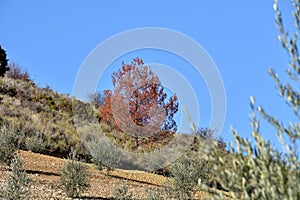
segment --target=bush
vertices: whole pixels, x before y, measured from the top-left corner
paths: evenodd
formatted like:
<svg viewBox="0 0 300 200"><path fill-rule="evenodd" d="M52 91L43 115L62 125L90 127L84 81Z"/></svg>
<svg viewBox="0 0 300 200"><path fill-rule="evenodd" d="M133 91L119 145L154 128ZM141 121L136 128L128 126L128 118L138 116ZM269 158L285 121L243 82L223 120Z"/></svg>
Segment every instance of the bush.
<svg viewBox="0 0 300 200"><path fill-rule="evenodd" d="M19 135L15 134L10 128L6 126L2 126L0 129L0 161L9 165L14 157L13 153L14 155L15 150L17 150L19 145Z"/></svg>
<svg viewBox="0 0 300 200"><path fill-rule="evenodd" d="M107 170L107 174L109 174L109 171L114 169L115 168L120 165L121 152L102 132L101 125L90 125L84 127L80 129L78 129L79 133L82 133L81 136L86 138L82 138L83 143L85 147L91 156L92 158L93 163L96 164L98 169L102 170L105 166Z"/></svg>
<svg viewBox="0 0 300 200"><path fill-rule="evenodd" d="M143 153L139 154L136 162L135 163L136 165L145 170L149 170L148 171L157 173L162 172L162 173L167 171L163 168L161 167L169 165L169 163L166 163L167 159L167 157L162 152L158 151L153 151L155 152L147 153Z"/></svg>
<svg viewBox="0 0 300 200"><path fill-rule="evenodd" d="M118 149L109 141L104 137L100 138L97 138L99 139L93 141L92 145L89 149L92 156L92 161L97 165L99 170L100 170L105 166L107 170L107 174L118 166L120 159L120 153Z"/></svg>
<svg viewBox="0 0 300 200"><path fill-rule="evenodd" d="M43 143L43 138L39 135L34 135L30 137L28 137L26 138L25 145L28 150L32 152L39 153L44 152L42 151L46 148L45 147Z"/></svg>
<svg viewBox="0 0 300 200"><path fill-rule="evenodd" d="M132 198L132 193L129 193L128 191L128 187L126 183L125 182L120 186L115 186L113 191L113 195L114 199L121 200L131 200Z"/></svg>
<svg viewBox="0 0 300 200"><path fill-rule="evenodd" d="M77 197L88 188L90 187L89 180L89 174L87 166L79 161L74 151L72 151L69 158L72 161L68 161L61 170L61 177L60 181L68 197Z"/></svg>
<svg viewBox="0 0 300 200"><path fill-rule="evenodd" d="M3 81L1 81L0 84L0 94L2 94L7 95L11 97L15 97L17 95L17 91L15 87Z"/></svg>
<svg viewBox="0 0 300 200"><path fill-rule="evenodd" d="M91 105L92 105L97 109L104 104L104 101L105 95L103 91L101 92L97 92L89 94L88 93L88 98Z"/></svg>
<svg viewBox="0 0 300 200"><path fill-rule="evenodd" d="M11 63L9 66L9 70L6 74L6 76L10 78L15 79L26 81L30 81L30 77L28 72L21 69L21 67L16 63Z"/></svg>
<svg viewBox="0 0 300 200"><path fill-rule="evenodd" d="M168 196L172 197L176 199L190 199L195 191L197 183L199 178L205 180L205 176L208 172L207 161L203 159L198 155L194 153L190 153L184 155L175 162L170 168L171 179L168 180L164 186L168 195Z"/></svg>
<svg viewBox="0 0 300 200"><path fill-rule="evenodd" d="M23 165L22 159L20 154L19 154L12 160L11 165L11 172L6 180L6 185L1 192L0 197L2 196L4 199L11 200L23 199L27 199L30 192L29 190L29 186L30 180L26 175L26 171L24 170Z"/></svg>
<svg viewBox="0 0 300 200"><path fill-rule="evenodd" d="M156 189L151 189L147 190L147 193L146 200L152 200L165 199L165 197L163 189L155 188Z"/></svg>
<svg viewBox="0 0 300 200"><path fill-rule="evenodd" d="M20 148L50 154L54 153L57 155L68 155L71 147L74 147L79 154L85 154L84 149L82 148L79 136L76 132L76 128L72 118L72 99L65 95L60 95L56 92L48 88L41 88L37 86L30 81L28 82L17 79L17 80L6 77L0 79L0 127L6 125L10 127L16 133L20 134ZM40 146L41 139L33 138L38 133L42 138L44 147ZM80 104L87 105L77 100L73 100ZM96 115L98 111L94 110L94 114ZM91 108L88 112L92 112ZM42 147L44 149L37 150ZM36 140L39 143L35 143ZM34 150L33 148L39 148Z"/></svg>

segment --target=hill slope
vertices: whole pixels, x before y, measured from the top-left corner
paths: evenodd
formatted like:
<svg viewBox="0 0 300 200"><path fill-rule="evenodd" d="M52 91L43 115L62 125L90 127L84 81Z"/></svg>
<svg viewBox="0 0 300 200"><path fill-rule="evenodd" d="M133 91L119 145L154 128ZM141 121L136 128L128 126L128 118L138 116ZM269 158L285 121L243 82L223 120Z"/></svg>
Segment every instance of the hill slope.
<svg viewBox="0 0 300 200"><path fill-rule="evenodd" d="M97 113L89 104L79 101L64 94L59 94L48 87L46 88L39 88L33 81L29 80L14 79L5 77L3 78L0 77L0 122L2 126L7 126L20 136L20 144L22 149L28 149L46 154L67 155L72 146L78 153L84 153L76 129L74 125L73 118L76 114L73 110L74 106L86 109L90 112Z"/></svg>
<svg viewBox="0 0 300 200"><path fill-rule="evenodd" d="M110 176L105 175L105 172L96 170L92 164L87 164L91 175L90 179L92 187L89 190L82 194L82 199L112 199L112 192L115 187L125 182L135 198L145 198L147 194L147 190L160 187L166 179L165 177L158 175L140 171L118 170L112 171ZM60 173L60 169L67 160L55 157L25 151L21 151L21 153L27 174L31 180L31 195L30 199L68 199L59 185ZM2 165L0 172L0 184L4 184L5 179L9 172L9 167ZM194 199L203 199L207 195L202 192L197 192Z"/></svg>
<svg viewBox="0 0 300 200"><path fill-rule="evenodd" d="M19 148L26 151L21 151L27 172L33 181L32 187L33 195L32 199L64 199L65 195L59 185L60 169L65 161L59 158L43 155L41 154L53 155L61 157L66 157L73 148L78 154L87 155L84 147L80 138L82 137L77 131L74 121L84 119L84 123L90 119L97 120L97 111L91 104L79 101L64 94L60 94L48 87L42 88L38 86L28 78L24 79L16 78L0 77L0 127L8 127L19 139ZM132 191L135 197L141 198L145 196L146 190L161 186L166 178L161 176L139 171L116 170L112 172L112 176L106 176L102 173L94 169L91 164L87 164L92 174L91 179L92 188L83 194L88 199L108 199L112 197L112 191L115 186L127 179L129 190ZM131 141L122 140L123 135L119 133L115 134L114 130L110 130L106 127L108 133L117 141L123 141L122 145ZM0 182L3 183L6 176L10 169L4 165L1 170ZM197 192L194 198L199 200L203 196L203 192ZM42 154L29 153L27 150L38 153ZM201 146L196 145L198 149Z"/></svg>

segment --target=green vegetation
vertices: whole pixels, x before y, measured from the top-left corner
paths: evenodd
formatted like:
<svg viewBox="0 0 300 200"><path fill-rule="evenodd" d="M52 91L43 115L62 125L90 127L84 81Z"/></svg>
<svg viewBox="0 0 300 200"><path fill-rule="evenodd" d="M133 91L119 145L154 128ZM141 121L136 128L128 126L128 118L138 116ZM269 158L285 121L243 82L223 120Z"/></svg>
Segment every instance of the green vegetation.
<svg viewBox="0 0 300 200"><path fill-rule="evenodd" d="M77 109L78 108L88 109L90 113L95 112L89 105L63 94L59 94L48 87L44 88L37 87L34 82L30 80L29 75L22 71L19 66L13 63L12 71L5 76L7 77L0 78L0 102L1 106L0 113L0 122L1 126L9 127L12 134L18 134L20 141L20 148L42 153L66 156L70 151L71 147L75 148L78 153L83 154L84 150L81 145L80 139L77 133L73 120L75 117L79 120L81 110ZM72 110L74 105L74 113Z"/></svg>
<svg viewBox="0 0 300 200"><path fill-rule="evenodd" d="M14 157L14 153L19 147L18 148L19 142L19 136L13 132L10 128L6 126L2 126L1 128L0 126L0 163L5 163L9 165L10 165L12 160Z"/></svg>
<svg viewBox="0 0 300 200"><path fill-rule="evenodd" d="M0 162L8 164L12 170L1 195L8 199L19 199L27 193L28 180L19 155L14 158L14 154L17 149L23 149L35 152L65 156L71 152L70 159L62 169L61 174L61 184L69 197L77 197L90 186L88 178L89 174L85 165L81 163L75 153L88 158L101 170L106 167L107 173L117 167L123 156L118 147L132 153L140 153L145 152L154 156L141 159L132 165L140 166L142 162L154 171L167 175L168 179L163 187L148 193L147 199L164 199L165 197L177 199L191 199L199 189L210 192L213 199L228 199L223 191L228 191L232 199L300 199L300 170L299 153L296 148L299 143L300 135L299 115L300 103L299 85L300 65L300 58L297 45L300 19L300 2L292 1L295 10L293 14L297 30L291 39L283 25L282 15L275 0L274 7L276 14L276 24L279 30L278 40L291 58L287 74L292 83L283 84L273 70L269 69L269 74L274 80L280 95L285 101L298 121L288 124L283 123L256 104L252 96L250 105L252 110L251 119L253 141L240 137L236 130L232 130L235 146L231 145L227 150L223 141L213 137L214 133L211 129L201 129L195 132L195 136L179 135L183 138L192 137L193 142L188 150L176 161L166 168L158 169L157 163L163 162L165 155L157 156L153 151L169 142L169 138L180 137L173 132L176 126L173 122L173 116L178 110L177 97L173 97L168 104L173 109L168 112L170 125L166 124L153 138L144 138L137 135L131 136L117 128L116 122L112 119L111 92L97 93L90 96L91 103L86 103L56 92L49 87L43 88L38 86L30 79L29 74L14 63L10 64L8 73L6 52L0 47ZM168 107L163 103L166 97L162 89L158 83L150 88L139 88L134 99L131 103L131 109L137 111L137 102L151 101L154 106L159 98L162 107ZM273 126L284 151L276 149L261 135L259 116ZM146 105L142 113L132 111L131 118L135 120L136 125L146 126L148 122L148 113L149 105ZM132 195L128 190L127 184L115 187L113 194L116 199L131 199ZM125 70L129 71L142 64L142 60L137 59L130 65L123 65ZM116 86L118 78L122 78L125 72L120 71L114 74ZM145 69L144 74L153 73ZM153 99L147 99L151 92ZM219 189L211 192L213 187ZM119 108L124 108L122 102ZM127 80L126 84L131 85Z"/></svg>
<svg viewBox="0 0 300 200"><path fill-rule="evenodd" d="M43 143L44 142L42 136L43 135L32 135L34 136L27 137L25 143L25 145L26 149L27 149L32 152L37 153L43 152L44 148Z"/></svg>
<svg viewBox="0 0 300 200"><path fill-rule="evenodd" d="M121 200L131 200L132 198L132 193L129 193L127 184L124 182L123 181L122 185L116 185L114 188L113 195L114 199Z"/></svg>
<svg viewBox="0 0 300 200"><path fill-rule="evenodd" d="M11 166L11 171L7 178L5 183L6 185L0 190L1 192L0 197L1 197L7 200L14 200L29 199L29 196L30 192L29 188L30 179L28 178L27 177L25 169L24 171L22 159L20 154L18 154L12 159Z"/></svg>
<svg viewBox="0 0 300 200"><path fill-rule="evenodd" d="M118 148L116 148L110 140L104 135L103 130L101 127L101 124L94 124L96 125L91 125L79 128L78 127L78 131L81 135L82 140L84 145L86 149L89 153L89 155L91 155L93 163L96 164L97 168L101 171L105 166L107 170L107 174L109 174L109 171L113 170L119 163L121 155L121 153Z"/></svg>
<svg viewBox="0 0 300 200"><path fill-rule="evenodd" d="M159 188L155 188L155 189L148 190L147 193L148 194L146 198L146 200L154 200L161 199L165 199L164 192L163 190Z"/></svg>
<svg viewBox="0 0 300 200"><path fill-rule="evenodd" d="M171 165L166 169L165 173L169 174L169 178L164 185L163 190L158 191L156 195L171 197L175 199L192 199L195 194L199 189L198 185L202 185L210 188L215 187L222 190L223 189L220 185L219 181L212 170L214 164L211 160L207 159L209 155L210 156L214 155L214 156L223 158L226 162L226 167L230 168L231 157L225 149L225 144L222 140L214 138L214 131L207 129L199 129L196 134L194 138L194 142L191 144L191 148Z"/></svg>
<svg viewBox="0 0 300 200"><path fill-rule="evenodd" d="M223 158L215 156L210 156L209 160L214 163L214 168L213 172L220 181L222 187L229 191L232 198L237 199L300 199L300 192L299 188L300 182L300 172L299 153L296 148L299 143L300 136L299 115L300 102L299 91L300 60L297 43L298 39L300 16L300 5L299 1L291 1L295 9L293 13L296 30L294 36L290 38L283 25L282 15L276 0L274 0L274 7L276 14L276 24L280 33L278 37L279 42L289 55L291 60L286 73L292 82L283 84L273 70L270 68L269 73L274 80L279 91L279 95L284 99L287 105L298 120L297 122L286 124L280 121L275 117L266 112L261 106L256 106L254 98L251 96L251 106L252 112L251 116L252 134L254 140L254 144L250 141L239 136L236 130L232 130L234 136L235 146L230 148L230 153L232 156L232 167L228 168ZM276 129L276 134L283 147L284 151L275 149L272 144L261 135L260 128L260 123L257 116L257 113L265 120ZM213 199L225 199L222 192L213 196ZM286 142L284 138L288 138L288 142Z"/></svg>
<svg viewBox="0 0 300 200"><path fill-rule="evenodd" d="M60 181L62 186L63 186L65 193L70 197L79 197L80 194L90 187L89 180L89 174L87 166L82 163L82 161L78 161L78 159L75 152L73 151L72 151L69 158L70 159L72 159L66 163L61 170L61 177Z"/></svg>
<svg viewBox="0 0 300 200"><path fill-rule="evenodd" d="M1 44L0 46L0 77L3 77L5 73L9 70L9 67L7 67L8 63L7 55L5 50L1 47Z"/></svg>
<svg viewBox="0 0 300 200"><path fill-rule="evenodd" d="M194 191L194 186L197 185L198 178L199 178L203 175L201 174L207 173L206 169L205 168L205 163L201 163L199 159L198 161L194 160L195 159L199 158L195 156L188 157L190 156L184 155L175 163L171 166L170 172L172 179L169 179L169 180L165 187L167 191L168 196L177 199L187 200L191 198Z"/></svg>

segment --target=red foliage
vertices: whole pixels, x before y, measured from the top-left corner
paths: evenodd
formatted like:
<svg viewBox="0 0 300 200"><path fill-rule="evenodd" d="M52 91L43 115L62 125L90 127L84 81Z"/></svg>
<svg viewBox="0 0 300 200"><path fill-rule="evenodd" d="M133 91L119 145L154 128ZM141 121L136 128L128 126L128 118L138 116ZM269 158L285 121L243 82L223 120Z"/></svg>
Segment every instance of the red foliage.
<svg viewBox="0 0 300 200"><path fill-rule="evenodd" d="M100 119L119 131L127 133L135 138L142 137L155 138L157 141L157 137L164 138L160 131L165 131L165 137L169 137L170 133L175 133L177 130L177 125L173 118L175 113L178 111L178 102L176 94L167 101L167 95L164 91L164 89L159 80L158 76L154 74L148 66L144 66L142 59L136 57L131 64L122 63L122 68L112 74L112 81L114 88L113 94L110 90L105 90L104 104L99 109Z"/></svg>
<svg viewBox="0 0 300 200"><path fill-rule="evenodd" d="M104 90L104 104L99 107L99 112L100 120L103 121L112 127L118 128L116 123L114 119L113 121L113 118L111 106L111 98L112 94L111 90Z"/></svg>

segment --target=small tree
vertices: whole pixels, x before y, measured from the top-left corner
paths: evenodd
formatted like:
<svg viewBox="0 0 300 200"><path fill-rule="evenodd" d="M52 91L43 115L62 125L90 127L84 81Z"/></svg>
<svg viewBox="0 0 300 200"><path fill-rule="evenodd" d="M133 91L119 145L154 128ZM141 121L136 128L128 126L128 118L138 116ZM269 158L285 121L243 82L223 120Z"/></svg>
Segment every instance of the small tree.
<svg viewBox="0 0 300 200"><path fill-rule="evenodd" d="M6 163L6 164L10 165L11 162L14 157L14 152L18 149L19 145L19 135L18 135L10 128L6 126L2 126L1 128L0 126L0 162Z"/></svg>
<svg viewBox="0 0 300 200"><path fill-rule="evenodd" d="M104 91L105 96L104 103L100 108L99 113L101 120L113 126L118 130L129 134L137 140L140 137L167 137L169 134L162 135L157 134L160 130L164 130L167 134L169 132L173 133L177 131L177 126L175 121L173 118L178 109L178 102L176 94L167 101L167 96L162 85L161 84L157 75L155 75L149 67L144 65L142 59L135 58L131 64L122 63L122 68L112 74L112 82L115 90L112 92L108 90Z"/></svg>
<svg viewBox="0 0 300 200"><path fill-rule="evenodd" d="M166 191L168 196L173 198L178 199L186 200L191 199L194 193L199 179L203 179L203 183L207 182L205 177L209 172L208 165L207 161L200 157L199 153L193 152L188 152L173 163L170 167L170 172L171 178L165 183L164 187Z"/></svg>
<svg viewBox="0 0 300 200"><path fill-rule="evenodd" d="M7 55L5 50L1 47L1 44L0 46L0 75L2 78L5 74L7 70L8 72L9 68L8 66L7 68L8 62Z"/></svg>
<svg viewBox="0 0 300 200"><path fill-rule="evenodd" d="M123 182L122 185L116 185L114 188L113 192L112 192L114 199L119 200L131 200L133 197L132 193L129 193L127 184L125 183L127 182Z"/></svg>
<svg viewBox="0 0 300 200"><path fill-rule="evenodd" d="M82 163L82 162L78 160L76 153L72 150L70 154L69 158L72 161L68 161L61 170L61 178L60 180L63 187L66 193L69 197L77 197L88 188L90 187L89 180L89 174L87 166Z"/></svg>
<svg viewBox="0 0 300 200"><path fill-rule="evenodd" d="M114 120L112 111L111 107L111 103L112 91L110 90L104 90L103 93L104 97L103 99L103 103L99 108L99 113L100 121L102 121L104 122L111 127L114 128L118 129L118 127L116 121Z"/></svg>
<svg viewBox="0 0 300 200"><path fill-rule="evenodd" d="M25 169L23 168L23 164L22 159L20 154L19 154L12 160L11 167L11 172L6 180L6 185L0 195L1 196L5 199L9 200L26 199L30 199L28 198L29 190L29 185L30 179L28 178L27 177Z"/></svg>
<svg viewBox="0 0 300 200"><path fill-rule="evenodd" d="M101 92L98 92L92 93L88 95L88 98L91 104L95 106L96 109L100 109L98 108L104 104L104 98L106 97L104 91Z"/></svg>
<svg viewBox="0 0 300 200"><path fill-rule="evenodd" d="M88 139L83 140L84 142L85 147L89 153L92 157L92 160L99 170L102 170L105 166L106 168L106 174L109 175L109 172L116 168L120 163L121 153L121 151L108 140L101 131L100 129L98 133L89 132ZM94 128L97 130L97 127Z"/></svg>
<svg viewBox="0 0 300 200"><path fill-rule="evenodd" d="M17 79L25 81L30 81L30 77L29 73L25 70L21 70L23 69L16 63L14 62L9 64L9 70L6 74L6 76L13 79Z"/></svg>

